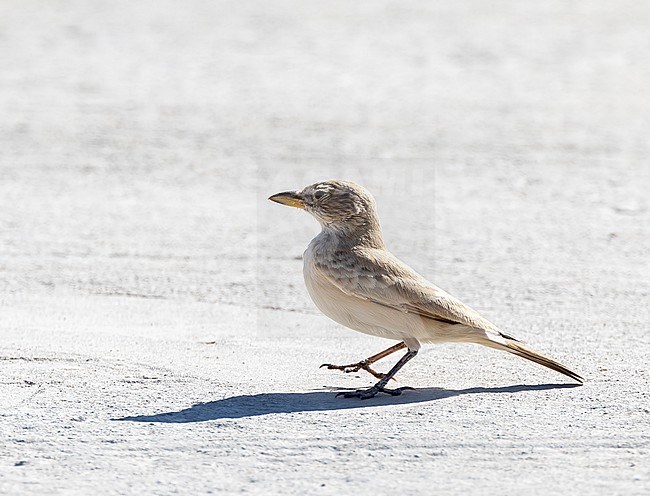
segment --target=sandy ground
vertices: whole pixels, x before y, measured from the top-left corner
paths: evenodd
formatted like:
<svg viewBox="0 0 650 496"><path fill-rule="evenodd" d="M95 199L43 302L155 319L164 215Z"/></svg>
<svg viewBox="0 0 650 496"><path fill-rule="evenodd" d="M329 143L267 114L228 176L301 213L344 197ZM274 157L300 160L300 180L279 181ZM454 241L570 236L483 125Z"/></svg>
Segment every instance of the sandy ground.
<svg viewBox="0 0 650 496"><path fill-rule="evenodd" d="M648 388L650 253L649 4L642 2L396 2L56 1L4 0L0 7L0 368L0 494L418 494L648 494L650 490L650 395ZM505 329L587 377L584 387L574 387L560 375L498 352L460 344L427 348L399 374L400 384L418 388L398 398L380 397L367 401L336 399L336 391L372 384L369 377L318 369L322 362L349 363L383 349L390 343L343 329L315 311L303 286L300 257L318 226L306 214L267 202L268 195L332 176L357 180L376 194L387 243L405 261Z"/></svg>

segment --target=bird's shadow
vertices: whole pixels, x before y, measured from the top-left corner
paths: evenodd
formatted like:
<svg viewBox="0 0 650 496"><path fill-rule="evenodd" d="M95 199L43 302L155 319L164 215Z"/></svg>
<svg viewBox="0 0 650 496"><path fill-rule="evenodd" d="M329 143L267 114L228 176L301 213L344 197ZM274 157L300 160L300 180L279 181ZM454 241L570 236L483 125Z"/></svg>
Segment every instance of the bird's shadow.
<svg viewBox="0 0 650 496"><path fill-rule="evenodd" d="M516 385L504 387L479 387L456 390L437 388L425 388L404 391L401 396L378 396L366 400L338 398L332 391L317 391L301 393L269 393L234 396L214 401L196 404L183 410L166 412L150 415L139 415L113 419L121 421L170 423L189 423L223 419L236 419L278 413L290 413L316 411L340 410L427 402L467 394L513 393L578 387L578 384L544 384L540 385Z"/></svg>

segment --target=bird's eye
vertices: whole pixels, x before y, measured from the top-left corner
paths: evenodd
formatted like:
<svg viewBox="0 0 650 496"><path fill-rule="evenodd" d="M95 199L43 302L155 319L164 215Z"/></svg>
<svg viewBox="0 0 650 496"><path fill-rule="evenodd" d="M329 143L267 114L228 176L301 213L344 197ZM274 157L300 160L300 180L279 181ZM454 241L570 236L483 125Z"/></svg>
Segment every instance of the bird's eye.
<svg viewBox="0 0 650 496"><path fill-rule="evenodd" d="M319 190L314 193L314 198L318 200L319 199L320 199L325 195L325 191Z"/></svg>

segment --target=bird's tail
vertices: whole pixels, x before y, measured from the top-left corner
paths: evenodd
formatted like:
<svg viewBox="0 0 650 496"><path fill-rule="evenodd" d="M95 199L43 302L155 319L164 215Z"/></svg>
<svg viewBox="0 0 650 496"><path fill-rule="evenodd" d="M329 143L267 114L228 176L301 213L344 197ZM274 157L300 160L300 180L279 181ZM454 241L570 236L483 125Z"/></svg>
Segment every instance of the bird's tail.
<svg viewBox="0 0 650 496"><path fill-rule="evenodd" d="M521 357L556 371L569 377L581 383L585 382L582 377L561 364L526 347L516 340L504 337L503 342L498 342L494 340L480 343L496 349L503 350Z"/></svg>

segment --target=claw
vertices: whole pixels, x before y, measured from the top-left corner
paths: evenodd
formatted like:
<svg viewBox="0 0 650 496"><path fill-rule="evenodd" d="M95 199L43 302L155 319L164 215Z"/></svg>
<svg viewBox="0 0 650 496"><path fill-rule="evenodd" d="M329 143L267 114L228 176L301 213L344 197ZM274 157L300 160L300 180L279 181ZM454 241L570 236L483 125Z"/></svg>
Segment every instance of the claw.
<svg viewBox="0 0 650 496"><path fill-rule="evenodd" d="M362 368L361 364L357 364L343 365L342 366L330 364L325 363L327 364L322 364L319 368L327 367L330 370L340 370L346 373L356 372L357 371L361 368Z"/></svg>
<svg viewBox="0 0 650 496"><path fill-rule="evenodd" d="M382 379L386 374L378 372L374 370L370 367L365 360L354 364L343 365L323 364L318 368L325 367L330 370L340 370L346 373L352 373L357 372L362 369L366 371L378 379ZM391 380L395 380L394 378Z"/></svg>
<svg viewBox="0 0 650 496"><path fill-rule="evenodd" d="M348 392L341 392L337 393L336 397L342 396L345 398L350 398L369 399L374 397L380 392L393 396L397 396L401 395L403 391L408 390L413 390L414 388L406 386L394 389L390 389L382 387L375 386L368 389L352 391Z"/></svg>

